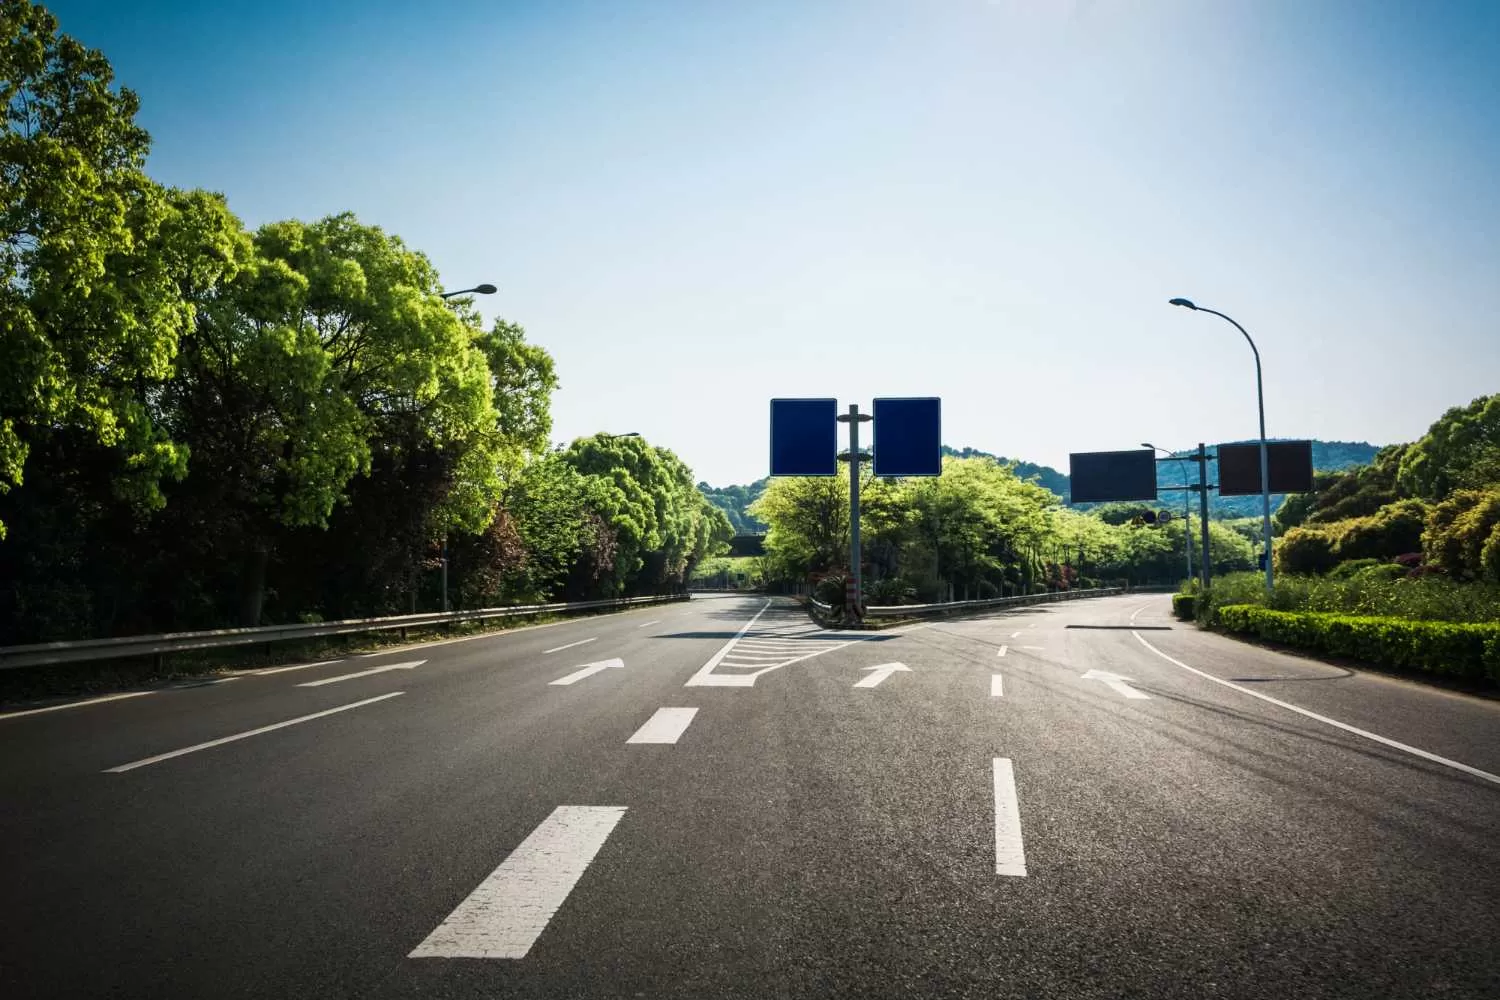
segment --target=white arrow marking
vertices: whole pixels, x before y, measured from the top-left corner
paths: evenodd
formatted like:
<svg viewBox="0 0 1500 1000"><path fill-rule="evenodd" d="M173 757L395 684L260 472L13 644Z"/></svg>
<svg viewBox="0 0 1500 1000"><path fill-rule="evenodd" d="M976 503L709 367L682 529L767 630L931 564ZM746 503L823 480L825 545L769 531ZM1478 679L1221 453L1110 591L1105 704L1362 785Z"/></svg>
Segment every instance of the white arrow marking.
<svg viewBox="0 0 1500 1000"><path fill-rule="evenodd" d="M883 682L887 677L896 672L910 672L911 668L902 663L896 662L864 668L869 674L853 685L857 688L874 688Z"/></svg>
<svg viewBox="0 0 1500 1000"><path fill-rule="evenodd" d="M1148 700L1150 696L1128 686L1126 682L1132 679L1107 671L1091 670L1080 676L1086 680L1099 680L1126 698Z"/></svg>
<svg viewBox="0 0 1500 1000"><path fill-rule="evenodd" d="M298 684L299 687L317 687L394 670L412 670L428 661L420 660L385 665L362 671Z"/></svg>
<svg viewBox="0 0 1500 1000"><path fill-rule="evenodd" d="M617 669L624 667L624 660L617 658L607 660L589 664L570 674L549 683L554 686L567 686L589 677L604 670L612 668Z"/></svg>
<svg viewBox="0 0 1500 1000"><path fill-rule="evenodd" d="M1000 645L997 656L1003 657L1005 656L1008 648L1009 647L1005 645Z"/></svg>
<svg viewBox="0 0 1500 1000"><path fill-rule="evenodd" d="M1010 638L1015 639L1013 638L1018 638L1022 635L1021 631L1016 631L1011 634Z"/></svg>

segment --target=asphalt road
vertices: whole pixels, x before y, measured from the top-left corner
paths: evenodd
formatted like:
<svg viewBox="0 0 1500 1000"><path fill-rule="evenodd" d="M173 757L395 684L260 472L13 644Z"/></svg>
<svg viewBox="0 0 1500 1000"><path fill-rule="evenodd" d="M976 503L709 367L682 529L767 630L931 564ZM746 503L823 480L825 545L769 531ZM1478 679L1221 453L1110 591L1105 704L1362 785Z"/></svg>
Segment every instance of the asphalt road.
<svg viewBox="0 0 1500 1000"><path fill-rule="evenodd" d="M1164 595L1089 600L881 633L828 633L763 598L706 599L39 713L0 718L1 997L1183 997L1500 997L1500 703L1266 651L1170 622Z"/></svg>

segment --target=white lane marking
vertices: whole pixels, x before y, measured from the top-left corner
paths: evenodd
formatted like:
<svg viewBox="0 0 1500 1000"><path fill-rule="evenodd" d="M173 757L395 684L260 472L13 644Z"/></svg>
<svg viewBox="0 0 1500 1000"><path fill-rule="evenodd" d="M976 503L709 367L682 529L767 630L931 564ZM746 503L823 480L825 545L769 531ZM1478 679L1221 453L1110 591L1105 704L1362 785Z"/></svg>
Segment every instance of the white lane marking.
<svg viewBox="0 0 1500 1000"><path fill-rule="evenodd" d="M591 637L586 639L580 640L557 647L543 651L543 655L547 655L592 642L596 641L597 637Z"/></svg>
<svg viewBox="0 0 1500 1000"><path fill-rule="evenodd" d="M574 672L550 682L550 686L568 686L602 671L608 669L619 669L624 667L624 660L617 658L607 660L589 664Z"/></svg>
<svg viewBox="0 0 1500 1000"><path fill-rule="evenodd" d="M726 642L702 668L686 681L684 686L753 686L753 677L742 678L738 677L710 678L712 671L725 657L739 639L743 637L772 604L768 599L757 613L742 626L733 637Z"/></svg>
<svg viewBox="0 0 1500 1000"><path fill-rule="evenodd" d="M644 628L648 627L652 625L659 624L662 620L652 620L637 626L637 628Z"/></svg>
<svg viewBox="0 0 1500 1000"><path fill-rule="evenodd" d="M306 688L323 686L348 680L377 674L395 670L411 670L426 663L426 660L418 660L385 665L353 673L320 679L315 681L301 683L296 686Z"/></svg>
<svg viewBox="0 0 1500 1000"><path fill-rule="evenodd" d="M1001 657L1005 656L1009 646L1001 645L998 650L997 656Z"/></svg>
<svg viewBox="0 0 1500 1000"><path fill-rule="evenodd" d="M895 662L863 668L869 674L852 686L856 688L874 688L878 686L887 678L896 672L910 672L911 668L902 663Z"/></svg>
<svg viewBox="0 0 1500 1000"><path fill-rule="evenodd" d="M559 806L407 956L411 958L460 958L523 959L555 915L624 814L627 807Z"/></svg>
<svg viewBox="0 0 1500 1000"><path fill-rule="evenodd" d="M1006 758L993 758L996 850L996 875L1027 876L1020 820L1018 799L1015 785L1012 761Z"/></svg>
<svg viewBox="0 0 1500 1000"><path fill-rule="evenodd" d="M1028 650L1039 651L1045 651L1045 647L1036 645L1022 645L1017 648Z"/></svg>
<svg viewBox="0 0 1500 1000"><path fill-rule="evenodd" d="M1500 776L1432 753L1319 714L1265 694L1219 678L1180 661L1166 654L1147 641L1137 632L1131 633L1148 649L1165 660L1208 680L1339 729L1433 762L1500 784Z"/></svg>
<svg viewBox="0 0 1500 1000"><path fill-rule="evenodd" d="M335 660L323 661L256 670L249 672L255 676L264 676L328 665L343 662L336 658Z"/></svg>
<svg viewBox="0 0 1500 1000"><path fill-rule="evenodd" d="M1134 623L1138 615L1149 607L1149 605L1142 605L1133 611L1130 617L1130 622Z"/></svg>
<svg viewBox="0 0 1500 1000"><path fill-rule="evenodd" d="M627 744L675 744L691 723L699 709L695 708L661 708L627 740Z"/></svg>
<svg viewBox="0 0 1500 1000"><path fill-rule="evenodd" d="M122 693L98 697L39 708L16 711L0 714L0 719L15 718L57 711L107 702L143 696L156 693L152 691Z"/></svg>
<svg viewBox="0 0 1500 1000"><path fill-rule="evenodd" d="M1016 631L1010 634L1010 638L1014 639L1020 637L1022 633L1021 631Z"/></svg>
<svg viewBox="0 0 1500 1000"><path fill-rule="evenodd" d="M990 697L1003 697L1003 682L1002 675L998 674L992 674Z"/></svg>
<svg viewBox="0 0 1500 1000"><path fill-rule="evenodd" d="M397 691L262 727L146 758L108 769L103 773L121 773L202 750L215 747L247 738L371 704L401 695L405 692Z"/></svg>
<svg viewBox="0 0 1500 1000"><path fill-rule="evenodd" d="M1149 700L1150 696L1129 686L1126 682L1133 679L1107 671L1092 669L1081 675L1082 679L1100 681L1117 693L1128 699Z"/></svg>

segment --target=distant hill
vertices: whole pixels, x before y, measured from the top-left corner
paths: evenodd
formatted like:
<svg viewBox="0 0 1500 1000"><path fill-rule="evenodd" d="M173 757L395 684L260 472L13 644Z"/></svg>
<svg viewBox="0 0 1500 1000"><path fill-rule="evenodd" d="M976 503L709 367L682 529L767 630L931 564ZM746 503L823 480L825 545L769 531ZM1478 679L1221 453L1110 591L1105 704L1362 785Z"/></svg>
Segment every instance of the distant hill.
<svg viewBox="0 0 1500 1000"><path fill-rule="evenodd" d="M739 485L716 488L700 482L697 489L713 504L727 515L736 533L741 535L765 533L766 525L747 513L747 509L763 492L770 478L764 478L748 485Z"/></svg>
<svg viewBox="0 0 1500 1000"><path fill-rule="evenodd" d="M769 480L763 479L747 485L716 488L700 482L698 488L712 504L725 511L738 534L764 533L765 525L747 513L746 508L759 498ZM944 445L941 450L945 457L970 458L979 457L990 458L1004 464L1013 464L1020 478L1033 480L1066 500L1069 495L1069 476L1052 467L1003 457L968 447L957 449ZM1369 443L1313 440L1312 445L1313 466L1316 471L1336 471L1371 462L1380 447ZM1222 498L1213 493L1211 500L1211 515L1220 518L1252 517L1260 515L1260 498L1256 496ZM1182 492L1165 489L1183 483L1183 464L1165 461L1158 463L1159 501L1174 511L1182 505ZM1188 461L1186 473L1190 484L1197 481L1196 462ZM1208 464L1209 482L1217 482L1217 462L1211 459ZM1280 506L1283 496L1272 495L1272 510ZM1190 455L1193 451L1187 450L1176 454ZM1190 494L1196 512L1196 497Z"/></svg>

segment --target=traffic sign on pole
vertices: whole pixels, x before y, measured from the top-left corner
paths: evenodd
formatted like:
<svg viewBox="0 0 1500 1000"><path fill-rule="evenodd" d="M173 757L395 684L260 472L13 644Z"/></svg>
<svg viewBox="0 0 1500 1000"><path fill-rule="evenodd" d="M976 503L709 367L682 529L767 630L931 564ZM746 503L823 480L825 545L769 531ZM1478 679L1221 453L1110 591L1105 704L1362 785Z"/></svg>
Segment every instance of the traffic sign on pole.
<svg viewBox="0 0 1500 1000"><path fill-rule="evenodd" d="M874 473L877 477L900 476L939 476L942 470L941 447L941 400L935 397L918 398L878 398L874 400Z"/></svg>
<svg viewBox="0 0 1500 1000"><path fill-rule="evenodd" d="M1079 453L1070 453L1070 499L1072 503L1114 501L1157 500L1157 471L1154 451L1149 449L1138 450Z"/></svg>
<svg viewBox="0 0 1500 1000"><path fill-rule="evenodd" d="M772 399L770 410L770 476L835 476L838 470L837 425L837 400L832 398Z"/></svg>

